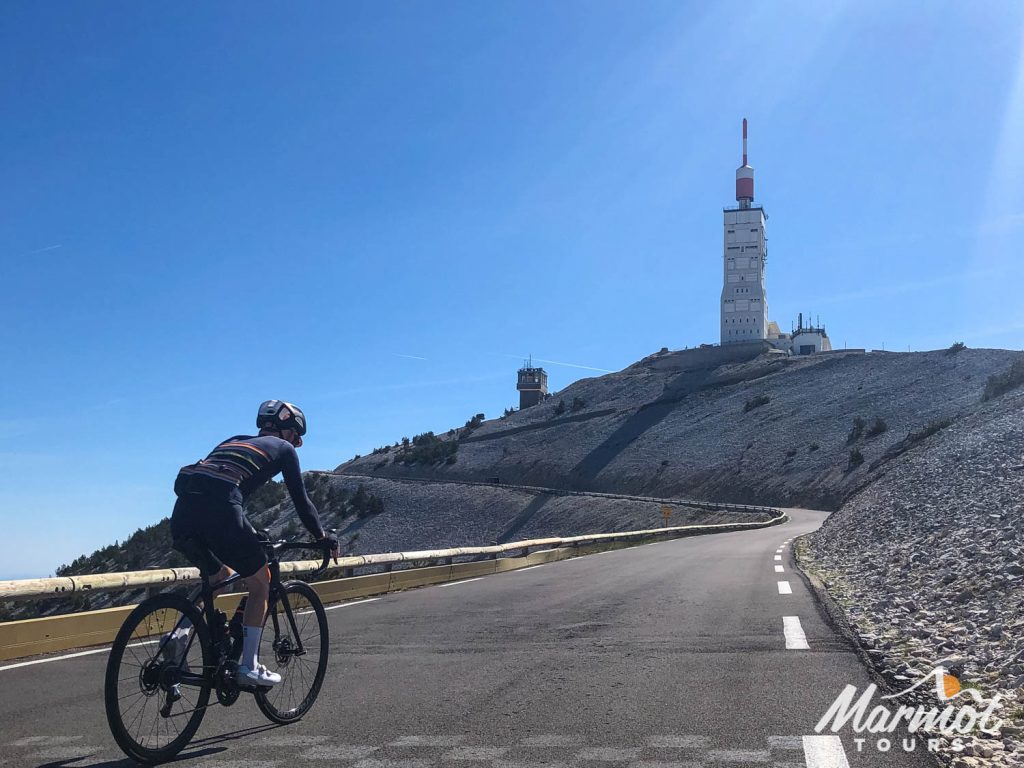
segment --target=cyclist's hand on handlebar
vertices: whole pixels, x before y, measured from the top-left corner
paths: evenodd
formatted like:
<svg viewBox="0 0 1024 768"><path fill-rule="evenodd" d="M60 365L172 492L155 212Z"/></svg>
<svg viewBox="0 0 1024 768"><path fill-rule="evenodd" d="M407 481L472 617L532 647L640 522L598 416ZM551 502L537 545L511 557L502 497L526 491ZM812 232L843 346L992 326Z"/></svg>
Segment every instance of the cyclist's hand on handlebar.
<svg viewBox="0 0 1024 768"><path fill-rule="evenodd" d="M329 552L330 557L336 561L340 556L340 544L337 538L332 533L327 533L318 540L324 549L325 553Z"/></svg>

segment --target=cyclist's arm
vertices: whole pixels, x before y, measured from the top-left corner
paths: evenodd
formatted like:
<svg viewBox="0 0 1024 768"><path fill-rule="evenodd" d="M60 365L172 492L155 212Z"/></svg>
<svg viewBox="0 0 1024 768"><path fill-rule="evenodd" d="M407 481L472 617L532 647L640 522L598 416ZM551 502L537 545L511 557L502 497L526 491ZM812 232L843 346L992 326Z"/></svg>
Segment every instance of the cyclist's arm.
<svg viewBox="0 0 1024 768"><path fill-rule="evenodd" d="M284 480L298 515L309 532L318 540L323 538L325 534L319 518L317 509L309 498L302 480L300 467L295 449L289 445L289 449L282 455L282 471Z"/></svg>

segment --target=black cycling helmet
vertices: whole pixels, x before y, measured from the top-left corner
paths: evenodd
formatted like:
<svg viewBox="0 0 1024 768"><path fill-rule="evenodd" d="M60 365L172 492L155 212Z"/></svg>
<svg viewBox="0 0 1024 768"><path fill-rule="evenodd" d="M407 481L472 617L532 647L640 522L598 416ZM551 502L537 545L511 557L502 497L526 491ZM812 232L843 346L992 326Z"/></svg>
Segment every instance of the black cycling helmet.
<svg viewBox="0 0 1024 768"><path fill-rule="evenodd" d="M268 428L278 431L286 429L295 430L300 437L306 434L306 419L301 409L290 403L278 400L267 400L260 405L256 422L257 428L262 429Z"/></svg>

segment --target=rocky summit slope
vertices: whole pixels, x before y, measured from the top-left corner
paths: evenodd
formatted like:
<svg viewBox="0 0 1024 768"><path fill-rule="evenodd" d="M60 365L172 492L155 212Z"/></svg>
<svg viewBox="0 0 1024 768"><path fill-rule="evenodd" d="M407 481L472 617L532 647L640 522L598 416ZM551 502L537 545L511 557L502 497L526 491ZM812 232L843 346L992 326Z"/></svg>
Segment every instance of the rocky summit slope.
<svg viewBox="0 0 1024 768"><path fill-rule="evenodd" d="M840 604L877 666L905 686L943 659L967 683L977 686L986 697L1001 694L1006 700L997 712L1006 720L1000 738L966 739L963 751L943 753L961 767L979 764L1024 765L1024 503L1024 389L1017 389L983 404L965 418L921 441L920 445L889 462L876 481L849 500L810 540L807 554Z"/></svg>
<svg viewBox="0 0 1024 768"><path fill-rule="evenodd" d="M909 447L908 437L959 419L978 407L988 376L1007 368L1019 353L1000 350L974 350L903 353L835 354L796 358L765 353L760 345L744 345L744 349L689 350L653 355L618 373L578 381L540 405L442 437L458 443L452 459L425 464L405 462L398 447L347 462L336 468L341 474L468 480L499 478L503 482L552 487L834 509L849 495L878 476L891 459Z"/></svg>

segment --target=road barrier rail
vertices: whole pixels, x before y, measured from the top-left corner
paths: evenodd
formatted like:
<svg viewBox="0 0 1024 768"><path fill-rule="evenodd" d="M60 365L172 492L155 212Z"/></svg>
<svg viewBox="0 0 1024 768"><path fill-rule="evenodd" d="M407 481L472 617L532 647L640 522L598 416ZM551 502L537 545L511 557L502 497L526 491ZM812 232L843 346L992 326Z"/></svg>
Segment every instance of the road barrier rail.
<svg viewBox="0 0 1024 768"><path fill-rule="evenodd" d="M782 509L743 505L717 505L718 509L771 514L769 519L759 521L685 525L644 530L534 539L487 546L360 555L340 558L326 571L343 577L313 583L325 604L513 570L614 548L631 546L644 541L748 530L777 525L789 520ZM131 605L0 623L0 661L26 656L110 643L122 622L135 605ZM102 592L165 588L199 583L199 569L187 567L39 579L0 581L0 600L41 600ZM282 577L296 576L317 570L322 560L280 562ZM241 597L241 592L217 597L218 607L230 612ZM356 568L372 568L378 572L355 575ZM454 562L461 558L472 558L467 562Z"/></svg>

